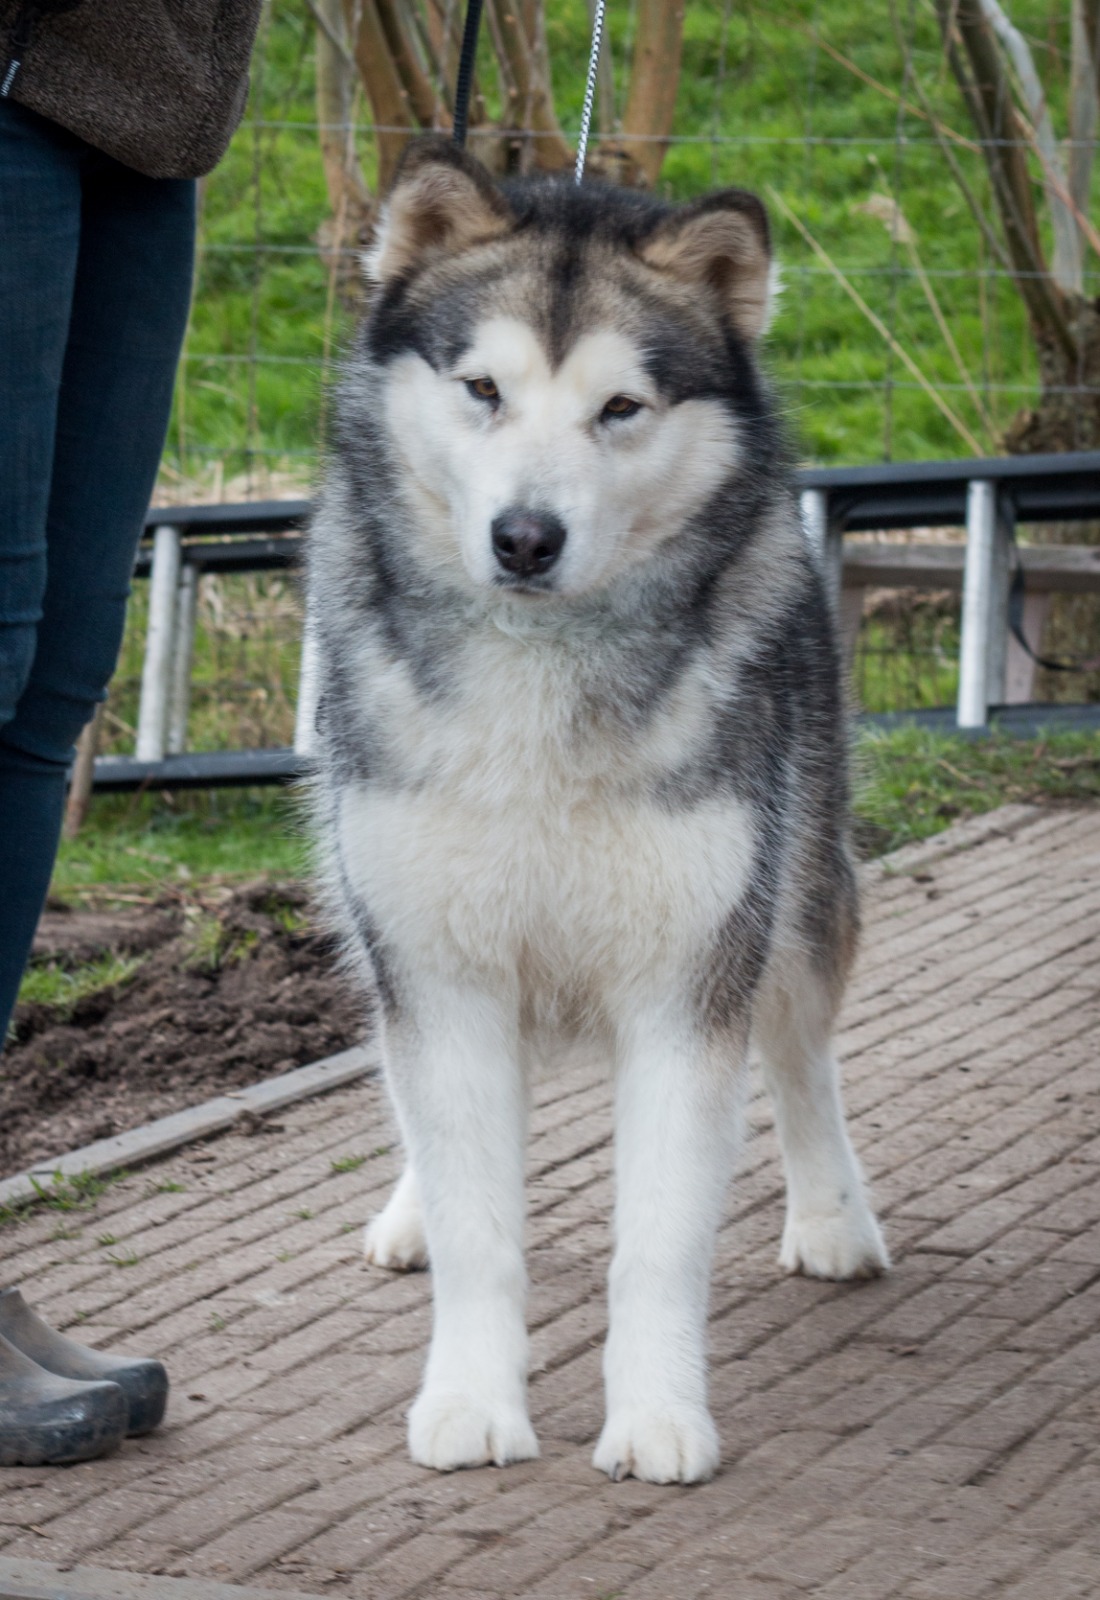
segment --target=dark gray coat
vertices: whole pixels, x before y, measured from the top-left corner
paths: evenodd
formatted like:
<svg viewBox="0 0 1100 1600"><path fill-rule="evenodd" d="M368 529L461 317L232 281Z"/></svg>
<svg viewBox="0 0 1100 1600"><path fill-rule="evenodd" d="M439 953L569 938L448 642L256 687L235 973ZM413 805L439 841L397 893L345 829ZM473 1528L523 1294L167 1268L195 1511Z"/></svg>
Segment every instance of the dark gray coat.
<svg viewBox="0 0 1100 1600"><path fill-rule="evenodd" d="M130 167L154 177L198 177L218 162L242 116L248 89L248 67L262 0L76 0L63 9L57 0L0 0L0 87L7 83L11 98L59 124Z"/></svg>

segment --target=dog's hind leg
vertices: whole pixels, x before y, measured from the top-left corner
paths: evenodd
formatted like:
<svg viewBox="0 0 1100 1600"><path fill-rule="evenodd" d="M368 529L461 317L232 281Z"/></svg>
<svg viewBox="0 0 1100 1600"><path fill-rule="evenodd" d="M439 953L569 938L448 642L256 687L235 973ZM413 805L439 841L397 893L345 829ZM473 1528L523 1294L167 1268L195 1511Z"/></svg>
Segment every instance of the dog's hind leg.
<svg viewBox="0 0 1100 1600"><path fill-rule="evenodd" d="M526 1083L518 1062L516 1007L493 992L428 974L404 987L386 1019L385 1048L388 1078L399 1116L420 1197L434 1292L433 1335L422 1388L409 1416L410 1453L419 1464L445 1470L490 1463L500 1465L536 1456L539 1449L526 1412L527 1352L523 1250Z"/></svg>
<svg viewBox="0 0 1100 1600"><path fill-rule="evenodd" d="M428 1253L418 1184L413 1167L407 1163L402 1175L384 1208L367 1226L364 1242L364 1254L370 1263L396 1271L411 1271L425 1268L428 1264Z"/></svg>
<svg viewBox="0 0 1100 1600"><path fill-rule="evenodd" d="M614 1480L630 1475L653 1482L694 1482L711 1478L719 1462L719 1440L707 1406L705 1328L714 1241L738 1143L745 1047L725 1037L706 1037L673 1003L640 1008L620 1031L616 1085L615 1161L616 1165L615 1245L610 1277L610 1329L604 1359L608 1415L593 1461Z"/></svg>
<svg viewBox="0 0 1100 1600"><path fill-rule="evenodd" d="M848 1136L842 1103L839 1071L831 1040L835 1009L827 977L817 970L811 956L787 956L782 973L769 974L759 994L754 1028L765 1079L771 1094L787 1184L787 1213L779 1260L785 1270L829 1279L870 1278L886 1271L890 1263L880 1229L866 1197L863 1176Z"/></svg>

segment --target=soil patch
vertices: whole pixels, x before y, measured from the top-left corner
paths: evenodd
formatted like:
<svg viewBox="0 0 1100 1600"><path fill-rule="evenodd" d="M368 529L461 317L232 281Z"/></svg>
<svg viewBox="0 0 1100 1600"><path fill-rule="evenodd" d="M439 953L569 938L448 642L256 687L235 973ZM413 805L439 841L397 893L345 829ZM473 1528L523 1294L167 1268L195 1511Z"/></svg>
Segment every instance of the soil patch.
<svg viewBox="0 0 1100 1600"><path fill-rule="evenodd" d="M266 881L183 900L177 898L121 910L47 909L40 925L33 956L49 998L16 1008L13 1037L0 1059L0 1175L5 1175L240 1087L315 1061L360 1041L367 1030L362 999L342 975L332 938L319 930L302 884Z"/></svg>

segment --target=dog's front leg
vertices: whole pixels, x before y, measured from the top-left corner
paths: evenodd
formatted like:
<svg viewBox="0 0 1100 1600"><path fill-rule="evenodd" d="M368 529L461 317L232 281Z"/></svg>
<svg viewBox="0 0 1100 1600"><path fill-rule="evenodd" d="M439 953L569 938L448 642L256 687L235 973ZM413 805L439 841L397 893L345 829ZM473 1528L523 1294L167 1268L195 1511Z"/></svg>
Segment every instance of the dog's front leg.
<svg viewBox="0 0 1100 1600"><path fill-rule="evenodd" d="M610 1327L604 1363L608 1416L593 1461L614 1480L629 1475L655 1482L694 1482L712 1477L719 1460L719 1440L707 1406L705 1328L714 1241L737 1146L744 1047L725 1038L708 1038L678 1010L653 1006L638 1013L621 1033L617 1066L615 1146L616 1173L615 1246L610 1276Z"/></svg>
<svg viewBox="0 0 1100 1600"><path fill-rule="evenodd" d="M488 993L439 982L412 1003L406 995L386 1025L387 1069L420 1191L434 1291L433 1335L423 1385L409 1416L409 1449L417 1463L443 1470L489 1463L500 1465L538 1455L538 1446L527 1416L523 1176L527 1089L517 1060L515 1011Z"/></svg>

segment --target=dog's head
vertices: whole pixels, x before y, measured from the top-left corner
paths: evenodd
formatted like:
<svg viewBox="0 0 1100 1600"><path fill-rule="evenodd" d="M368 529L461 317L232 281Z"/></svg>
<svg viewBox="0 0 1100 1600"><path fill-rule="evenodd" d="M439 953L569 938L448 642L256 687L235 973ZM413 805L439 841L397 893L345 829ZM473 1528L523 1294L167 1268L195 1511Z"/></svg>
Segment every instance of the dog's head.
<svg viewBox="0 0 1100 1600"><path fill-rule="evenodd" d="M477 162L439 138L410 145L384 210L367 269L379 288L365 334L365 353L379 375L384 425L425 540L410 557L465 587L537 595L575 595L603 586L677 534L736 472L744 434L763 407L751 349L768 320L771 260L766 212L754 195L730 188L677 208L630 191L544 178L499 187Z"/></svg>

